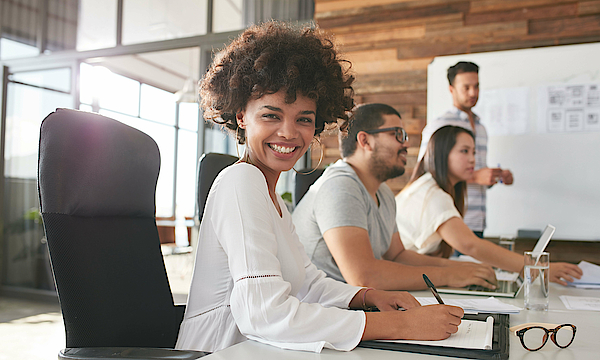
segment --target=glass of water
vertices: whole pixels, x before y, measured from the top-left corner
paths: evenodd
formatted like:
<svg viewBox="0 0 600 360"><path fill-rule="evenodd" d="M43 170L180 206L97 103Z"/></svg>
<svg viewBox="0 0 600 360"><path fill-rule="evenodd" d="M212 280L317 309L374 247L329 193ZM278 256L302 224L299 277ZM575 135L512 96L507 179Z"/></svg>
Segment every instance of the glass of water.
<svg viewBox="0 0 600 360"><path fill-rule="evenodd" d="M549 298L549 253L547 252L536 253L530 252L524 252L524 305L527 310L548 310Z"/></svg>

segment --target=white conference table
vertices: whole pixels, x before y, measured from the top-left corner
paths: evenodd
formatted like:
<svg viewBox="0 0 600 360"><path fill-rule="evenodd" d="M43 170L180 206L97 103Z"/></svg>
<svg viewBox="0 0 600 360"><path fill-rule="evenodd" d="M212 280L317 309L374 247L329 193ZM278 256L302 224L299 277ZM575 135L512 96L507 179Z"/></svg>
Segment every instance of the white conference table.
<svg viewBox="0 0 600 360"><path fill-rule="evenodd" d="M595 297L600 298L600 290L587 290L564 287L556 284L550 284L550 302L548 311L533 311L523 310L518 314L510 314L510 326L531 322L539 322L559 324L570 323L576 325L577 329L576 336L572 345L565 349L560 349L549 339L547 343L541 350L533 352L528 351L523 348L517 336L510 334L510 346L509 359L540 360L575 360L600 359L600 312L567 310L559 298L560 295ZM418 354L413 353L362 348L358 347L350 352L341 352L328 349L324 349L320 354L308 352L285 350L253 341L246 341L202 358L209 360L231 359L268 360L288 359L293 360L353 360L442 359L457 359L450 357ZM500 299L504 302L518 306L523 308L523 297L522 291L516 299ZM417 297L427 297L432 295L429 291L410 292ZM442 294L442 298L465 298L467 296Z"/></svg>

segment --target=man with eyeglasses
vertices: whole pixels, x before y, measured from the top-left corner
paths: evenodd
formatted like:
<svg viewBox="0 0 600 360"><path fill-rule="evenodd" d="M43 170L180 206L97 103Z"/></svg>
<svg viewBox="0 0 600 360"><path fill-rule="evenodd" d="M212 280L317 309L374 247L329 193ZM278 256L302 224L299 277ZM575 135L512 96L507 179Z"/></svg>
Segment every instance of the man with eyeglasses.
<svg viewBox="0 0 600 360"><path fill-rule="evenodd" d="M426 288L422 275L426 274L436 286L465 286L474 284L492 287L496 282L494 271L487 265L459 263L440 258L421 255L403 248L395 221L396 209L394 195L384 181L404 174L407 159L408 137L402 126L401 117L395 109L385 104L366 104L356 108L353 112L346 136L340 136L340 146L343 159L328 167L323 174L310 188L295 209L292 216L299 237L313 263L333 278L354 285L371 287L384 290L417 290Z"/></svg>

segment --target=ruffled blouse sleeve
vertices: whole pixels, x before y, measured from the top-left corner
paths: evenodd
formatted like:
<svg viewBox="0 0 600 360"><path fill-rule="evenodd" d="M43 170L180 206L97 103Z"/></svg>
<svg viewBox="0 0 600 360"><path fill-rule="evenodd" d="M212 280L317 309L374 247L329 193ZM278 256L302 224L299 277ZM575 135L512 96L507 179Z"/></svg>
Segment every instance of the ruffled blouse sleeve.
<svg viewBox="0 0 600 360"><path fill-rule="evenodd" d="M210 218L220 243L228 257L229 268L234 284L230 299L231 311L241 333L248 338L284 348L319 352L324 347L347 351L355 348L362 336L365 325L365 316L364 312L341 309L337 306L345 307L359 289L334 283L312 265L303 251L299 251L297 237L293 236L288 242L278 243L279 230L275 221L280 219L268 194L266 182L261 172L252 165L243 164L232 169L223 177L215 195L223 205L216 207ZM281 257L298 264L298 271L290 272L286 263L282 271Z"/></svg>

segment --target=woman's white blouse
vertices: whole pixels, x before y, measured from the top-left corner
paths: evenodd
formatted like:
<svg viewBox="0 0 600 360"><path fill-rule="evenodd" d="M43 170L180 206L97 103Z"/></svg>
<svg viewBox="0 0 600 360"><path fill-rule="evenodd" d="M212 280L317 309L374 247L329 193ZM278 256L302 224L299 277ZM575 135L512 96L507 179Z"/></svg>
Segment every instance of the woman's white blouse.
<svg viewBox="0 0 600 360"><path fill-rule="evenodd" d="M219 174L209 192L200 231L195 265L184 319L181 325L176 348L214 352L247 339L251 339L283 348L319 352L324 347L348 351L357 346L363 334L366 321L365 312L347 310L348 304L360 289L328 278L311 263L298 239L289 213L282 199L277 197L282 213L280 217L269 195L265 178L258 168L244 162L228 167Z"/></svg>
<svg viewBox="0 0 600 360"><path fill-rule="evenodd" d="M459 212L456 208L452 197L438 186L430 173L426 173L400 192L396 197L396 220L400 236L405 249L412 250L422 254L430 254L437 251L442 240L441 236L437 233L437 229L444 223L454 217L462 218Z"/></svg>

